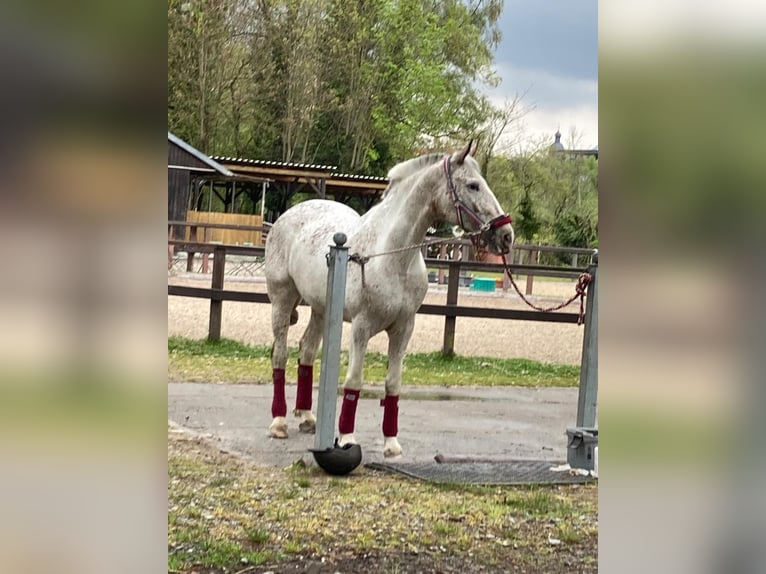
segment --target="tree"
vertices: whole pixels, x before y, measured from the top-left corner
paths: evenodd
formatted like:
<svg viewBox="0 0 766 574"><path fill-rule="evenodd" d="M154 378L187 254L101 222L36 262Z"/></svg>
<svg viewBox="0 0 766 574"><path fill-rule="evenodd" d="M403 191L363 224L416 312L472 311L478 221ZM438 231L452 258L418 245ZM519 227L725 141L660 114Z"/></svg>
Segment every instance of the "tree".
<svg viewBox="0 0 766 574"><path fill-rule="evenodd" d="M488 181L501 204L511 211L514 218L514 227L520 237L527 241L575 247L591 247L597 244L598 230L598 163L594 157L575 156L564 153L547 153L551 141L546 139L530 151L509 155L497 155L490 160Z"/></svg>
<svg viewBox="0 0 766 574"><path fill-rule="evenodd" d="M497 23L502 7L502 0L448 0L440 3L416 0L168 0L169 129L209 153L251 155L259 158L328 163L354 173L382 174L392 163L411 156L414 150L475 135L488 118L490 107L479 85L494 82L493 53L499 39Z"/></svg>
<svg viewBox="0 0 766 574"><path fill-rule="evenodd" d="M528 106L521 103L526 93L520 95L516 94L512 99L505 99L501 107L492 107L487 121L481 130L480 135L481 147L480 145L478 156L483 173L488 174L490 162L495 153L510 150L517 141L519 136L522 132L521 128L516 126L526 115L535 109L534 105ZM506 138L509 128L516 128L515 137Z"/></svg>
<svg viewBox="0 0 766 574"><path fill-rule="evenodd" d="M229 14L232 6L229 0L168 0L168 125L181 137L188 140L209 153L214 151L218 138L219 119L223 115L222 98L226 81L226 48L230 37Z"/></svg>

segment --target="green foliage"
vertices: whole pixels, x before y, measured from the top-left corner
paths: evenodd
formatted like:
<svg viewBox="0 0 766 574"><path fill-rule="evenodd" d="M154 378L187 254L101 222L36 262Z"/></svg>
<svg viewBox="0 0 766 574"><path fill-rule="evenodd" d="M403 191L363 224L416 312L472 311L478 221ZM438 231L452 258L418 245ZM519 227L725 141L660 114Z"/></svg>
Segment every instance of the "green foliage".
<svg viewBox="0 0 766 574"><path fill-rule="evenodd" d="M526 240L528 242L532 242L539 231L541 227L541 223L538 219L529 193L525 192L518 206L518 217L515 221L514 228L518 238Z"/></svg>
<svg viewBox="0 0 766 574"><path fill-rule="evenodd" d="M502 205L509 209L514 217L514 226L519 237L528 242L574 247L593 247L597 245L598 222L598 161L592 157L572 156L565 153L549 153L547 147L541 147L535 152L512 157L496 156L491 159L487 176L488 181Z"/></svg>
<svg viewBox="0 0 766 574"><path fill-rule="evenodd" d="M347 172L381 174L396 161L412 156L414 150L430 145L443 145L442 139L475 133L486 120L491 109L479 86L496 82L492 68L493 52L500 38L497 23L502 10L502 0L467 2L456 0L430 4L417 0L280 0L245 4L234 0L168 0L168 128L207 153L332 164Z"/></svg>

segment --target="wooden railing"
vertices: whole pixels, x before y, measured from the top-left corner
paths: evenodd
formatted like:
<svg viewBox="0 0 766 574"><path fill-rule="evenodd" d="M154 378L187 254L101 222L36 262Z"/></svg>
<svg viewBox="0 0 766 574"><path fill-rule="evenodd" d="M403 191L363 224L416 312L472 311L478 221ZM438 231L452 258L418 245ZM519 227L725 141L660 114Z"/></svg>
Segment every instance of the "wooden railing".
<svg viewBox="0 0 766 574"><path fill-rule="evenodd" d="M424 304L417 311L422 314L441 315L445 317L443 353L451 355L454 351L456 317L471 317L569 323L577 323L580 314L560 311L544 312L529 310L503 309L458 305L460 276L466 271L478 271L503 273L503 265L473 261L447 260L426 257L426 266L447 271L447 284L446 305ZM224 289L226 255L242 255L262 257L265 251L264 247L216 244L169 239L169 254L176 249L190 253L190 259L196 252L203 255L203 269L207 258L212 252L213 258L211 284L210 288L174 285L168 284L168 295L210 299L210 308L208 338L215 341L221 337L222 311L223 301L236 301L262 303L270 302L267 294ZM587 267L563 267L516 263L511 265L512 274L568 278L576 279Z"/></svg>
<svg viewBox="0 0 766 574"><path fill-rule="evenodd" d="M168 221L168 270L172 265L175 253L181 251L187 253L187 272L192 272L193 268L195 255L200 252L202 259L202 273L209 273L209 255L212 251L211 234L211 229L224 229L244 231L256 231L260 232L264 242L271 227L271 223L260 226L236 225L215 223L178 221ZM189 227L189 240L179 240L176 236L176 228L184 228ZM263 255L263 246L251 246L260 250L259 255ZM201 229L203 237L198 237ZM251 247L243 245L244 249ZM248 251L242 254L252 254ZM233 245L229 247L239 247Z"/></svg>

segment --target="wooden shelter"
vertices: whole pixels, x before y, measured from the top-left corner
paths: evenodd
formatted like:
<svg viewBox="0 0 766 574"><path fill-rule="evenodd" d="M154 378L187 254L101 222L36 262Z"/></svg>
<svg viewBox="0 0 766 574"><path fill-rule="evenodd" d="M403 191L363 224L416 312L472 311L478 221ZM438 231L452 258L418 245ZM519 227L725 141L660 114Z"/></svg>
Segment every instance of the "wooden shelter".
<svg viewBox="0 0 766 574"><path fill-rule="evenodd" d="M387 178L381 177L337 173L337 166L272 161L216 156L210 157L168 131L168 220L223 224L259 226L265 221L273 221L289 208L294 197L301 194L336 200L351 205L362 212L368 210L382 195L388 184ZM217 237L224 231L213 231L213 239L233 243L231 236ZM175 227L173 235L179 238L189 234L180 226ZM243 238L239 242L260 243L252 237ZM275 198L266 205L266 196Z"/></svg>
<svg viewBox="0 0 766 574"><path fill-rule="evenodd" d="M384 177L369 176L337 173L337 166L295 163L216 156L212 158L236 175L263 178L267 178L271 181L267 193L276 193L278 198L275 209L266 214L266 220L273 221L290 206L290 202L296 194L303 193L315 194L319 199L331 198L347 204L354 198L363 212L369 209L382 195L388 184L388 179Z"/></svg>
<svg viewBox="0 0 766 574"><path fill-rule="evenodd" d="M260 226L264 222L261 214L256 213L270 179L243 174L236 174L168 131L168 221L189 221L230 225ZM240 230L236 231L213 228L210 232L210 240L232 243L261 243L261 232ZM189 238L189 229L175 225L172 236ZM243 193L251 201L242 214ZM215 209L213 207L213 198L217 199Z"/></svg>
<svg viewBox="0 0 766 574"><path fill-rule="evenodd" d="M200 175L216 175L226 177L233 176L233 173L206 155L168 131L168 221L185 221L189 202L192 180Z"/></svg>

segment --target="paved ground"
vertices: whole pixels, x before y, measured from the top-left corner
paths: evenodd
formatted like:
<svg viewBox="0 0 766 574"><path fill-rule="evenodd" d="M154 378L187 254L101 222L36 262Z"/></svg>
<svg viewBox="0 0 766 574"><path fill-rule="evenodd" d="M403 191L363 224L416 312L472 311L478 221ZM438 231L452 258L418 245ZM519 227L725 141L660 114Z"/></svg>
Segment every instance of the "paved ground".
<svg viewBox="0 0 766 574"><path fill-rule="evenodd" d="M422 462L431 461L436 454L504 459L566 461L566 428L575 425L578 389L574 388L467 388L419 387L403 389L400 403L399 440L405 453L401 461ZM168 419L174 423L197 433L211 436L225 450L245 454L259 464L271 466L286 466L303 457L314 444L314 436L299 433L294 418L290 417L290 438L285 440L269 439L271 388L266 385L249 385L182 383L170 382L168 386ZM381 433L382 411L378 398L363 398L358 407L355 434L363 449L365 463L382 461L383 442ZM288 408L295 401L295 385L287 387ZM374 393L382 394L382 388L368 387Z"/></svg>

